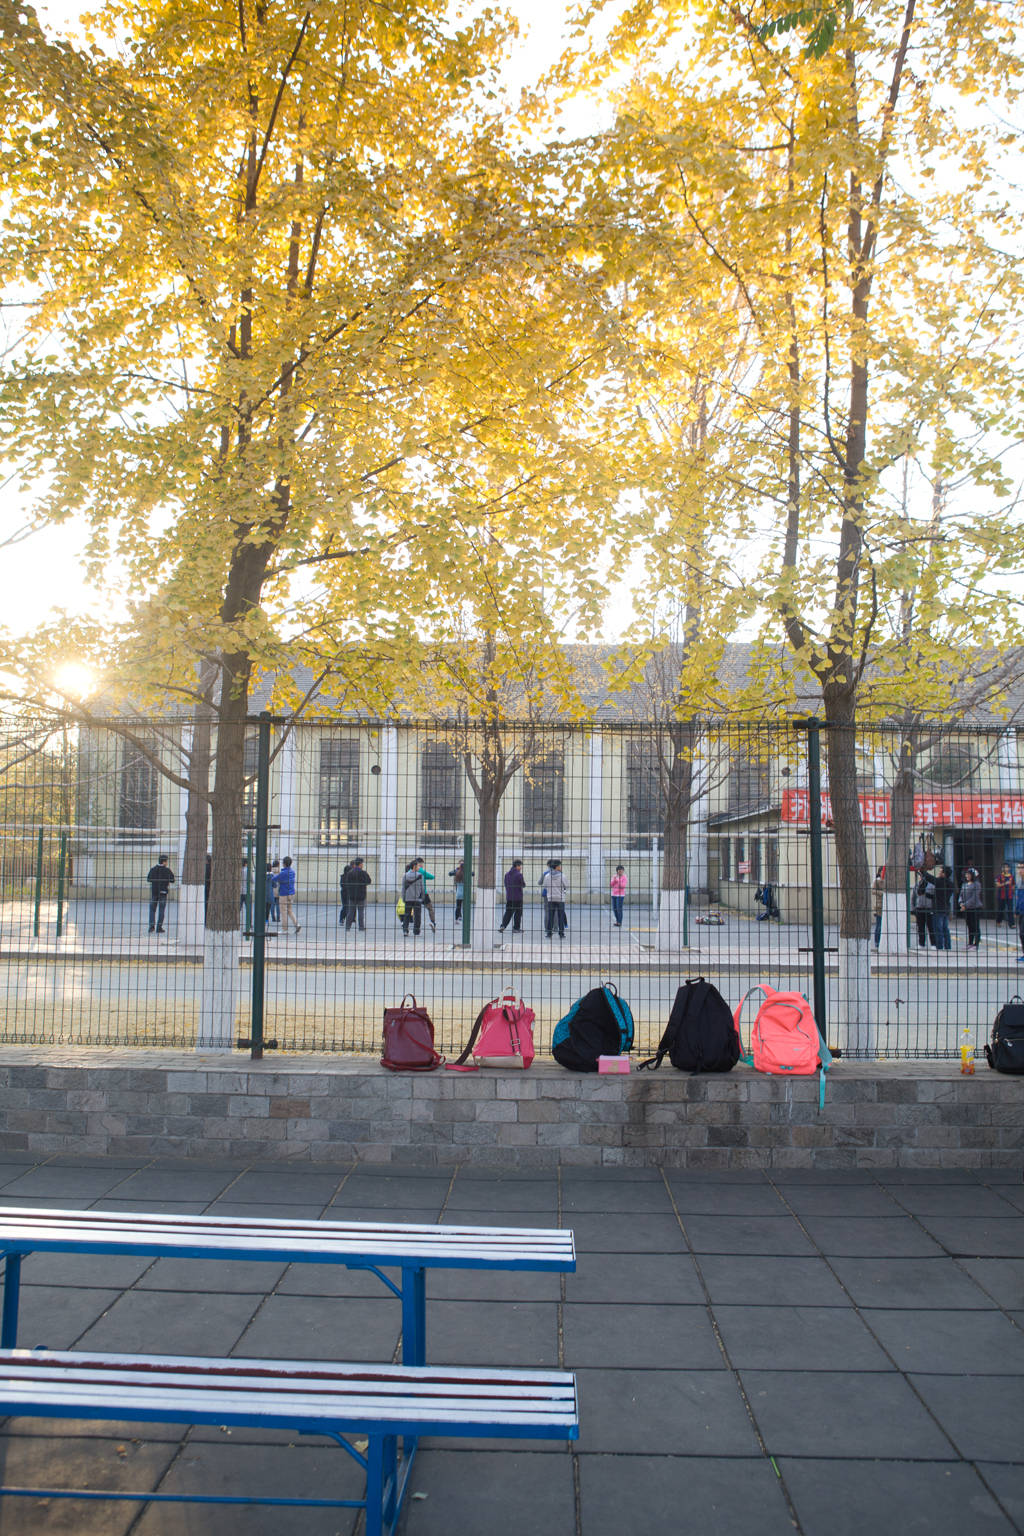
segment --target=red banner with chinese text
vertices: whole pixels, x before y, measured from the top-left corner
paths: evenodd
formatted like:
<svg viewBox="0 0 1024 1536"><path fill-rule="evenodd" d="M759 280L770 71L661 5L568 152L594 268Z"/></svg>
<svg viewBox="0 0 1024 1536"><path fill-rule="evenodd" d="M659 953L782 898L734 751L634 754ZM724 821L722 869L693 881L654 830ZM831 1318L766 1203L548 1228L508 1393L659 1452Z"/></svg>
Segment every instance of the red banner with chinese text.
<svg viewBox="0 0 1024 1536"><path fill-rule="evenodd" d="M999 829L1024 827L1024 796L994 793L985 795L917 795L914 799L914 826L924 828L945 828L966 827ZM865 826L888 827L891 823L891 803L888 794L861 793L858 797ZM806 825L809 821L809 792L804 789L786 789L782 794L781 822ZM823 825L831 825L831 800L827 791L821 794L821 814Z"/></svg>

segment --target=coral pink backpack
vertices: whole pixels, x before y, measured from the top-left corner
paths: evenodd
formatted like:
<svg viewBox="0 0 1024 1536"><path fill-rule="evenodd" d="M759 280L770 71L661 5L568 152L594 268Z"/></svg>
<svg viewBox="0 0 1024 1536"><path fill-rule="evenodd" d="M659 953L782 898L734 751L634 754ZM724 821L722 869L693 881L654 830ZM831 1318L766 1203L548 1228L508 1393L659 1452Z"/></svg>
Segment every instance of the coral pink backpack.
<svg viewBox="0 0 1024 1536"><path fill-rule="evenodd" d="M532 1031L535 1015L514 993L508 993L484 1005L476 1019L468 1042L458 1059L448 1070L472 1071L481 1065L524 1070L530 1067L535 1055ZM471 1054L473 1058L473 1066L466 1065Z"/></svg>
<svg viewBox="0 0 1024 1536"><path fill-rule="evenodd" d="M746 1002L755 992L762 992L764 997L750 1030L750 1048L742 1059L757 1070L768 1074L811 1075L820 1069L819 1107L823 1107L825 1092L825 1074L833 1059L818 1030L810 1004L803 994L795 991L781 992L761 983L747 992L735 1013L736 1030L742 1040L740 1025L741 1015Z"/></svg>

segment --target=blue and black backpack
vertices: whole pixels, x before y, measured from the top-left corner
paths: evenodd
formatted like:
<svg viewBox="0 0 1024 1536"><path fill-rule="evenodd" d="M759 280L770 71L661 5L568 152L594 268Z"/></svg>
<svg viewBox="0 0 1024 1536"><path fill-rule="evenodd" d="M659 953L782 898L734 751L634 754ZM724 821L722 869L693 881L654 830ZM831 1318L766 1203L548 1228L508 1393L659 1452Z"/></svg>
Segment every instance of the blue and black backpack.
<svg viewBox="0 0 1024 1536"><path fill-rule="evenodd" d="M634 1035L634 1022L628 1003L619 996L613 984L609 983L590 990L574 1004L556 1026L552 1039L552 1056L566 1069L581 1072L597 1072L599 1055L619 1055L631 1051Z"/></svg>

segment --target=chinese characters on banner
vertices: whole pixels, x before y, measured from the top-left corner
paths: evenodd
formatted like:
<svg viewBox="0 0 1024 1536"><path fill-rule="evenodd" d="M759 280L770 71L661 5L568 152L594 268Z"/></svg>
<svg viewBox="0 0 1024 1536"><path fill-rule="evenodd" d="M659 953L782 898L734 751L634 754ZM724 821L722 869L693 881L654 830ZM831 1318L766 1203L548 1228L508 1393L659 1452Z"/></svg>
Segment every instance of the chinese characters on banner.
<svg viewBox="0 0 1024 1536"><path fill-rule="evenodd" d="M965 827L998 829L1024 827L1024 795L920 795L914 797L914 825L920 827ZM891 823L890 797L885 794L863 793L858 796L865 826L888 827ZM809 792L801 789L786 789L782 795L781 818L782 823L809 824ZM821 794L821 813L823 825L831 824L831 803L829 793Z"/></svg>

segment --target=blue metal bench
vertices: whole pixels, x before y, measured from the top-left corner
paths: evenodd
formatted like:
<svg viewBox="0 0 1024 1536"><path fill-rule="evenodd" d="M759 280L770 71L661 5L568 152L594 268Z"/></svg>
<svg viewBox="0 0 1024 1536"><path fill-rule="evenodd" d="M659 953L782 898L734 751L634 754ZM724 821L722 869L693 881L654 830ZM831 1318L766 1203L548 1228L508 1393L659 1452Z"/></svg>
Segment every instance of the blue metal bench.
<svg viewBox="0 0 1024 1536"><path fill-rule="evenodd" d="M365 1508L365 1536L391 1536L400 1512L417 1439L423 1435L573 1440L579 1436L575 1381L572 1373L199 1358L183 1358L0 1349L0 1415L257 1427L330 1437L366 1471L364 1499L298 1499L60 1490L13 1487L0 1490L6 1496L223 1504L262 1503L293 1506ZM365 1455L348 1437L355 1435L368 1439ZM398 1437L404 1440L405 1455L399 1456Z"/></svg>
<svg viewBox="0 0 1024 1536"><path fill-rule="evenodd" d="M430 1267L571 1272L577 1267L571 1230L282 1220L0 1207L0 1253L4 1258L4 1293L0 1335L0 1348L11 1349L17 1345L21 1260L31 1252L116 1253L142 1256L337 1264L372 1271L402 1302L402 1360L407 1366L426 1363L425 1273ZM401 1269L400 1285L382 1272L382 1266Z"/></svg>

